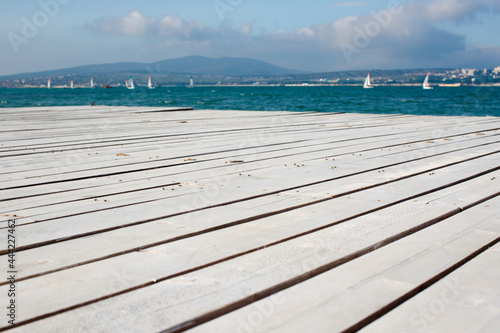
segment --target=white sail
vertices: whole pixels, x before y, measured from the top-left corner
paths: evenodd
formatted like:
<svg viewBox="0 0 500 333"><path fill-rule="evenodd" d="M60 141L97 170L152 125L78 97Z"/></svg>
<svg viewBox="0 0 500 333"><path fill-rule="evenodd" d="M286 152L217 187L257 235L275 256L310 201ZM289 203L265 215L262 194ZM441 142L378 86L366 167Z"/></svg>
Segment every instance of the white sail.
<svg viewBox="0 0 500 333"><path fill-rule="evenodd" d="M126 87L129 89L135 89L135 88L132 76L130 76L130 79L126 81Z"/></svg>
<svg viewBox="0 0 500 333"><path fill-rule="evenodd" d="M423 89L427 90L429 89L433 89L433 87L431 87L429 83L429 79L430 73L428 73L424 81L423 85Z"/></svg>
<svg viewBox="0 0 500 333"><path fill-rule="evenodd" d="M72 80L70 85L71 89L74 89L74 81Z"/></svg>
<svg viewBox="0 0 500 333"><path fill-rule="evenodd" d="M51 89L51 80L49 79L47 84L47 88L50 89Z"/></svg>
<svg viewBox="0 0 500 333"><path fill-rule="evenodd" d="M195 87L194 86L194 84L193 77L190 78L190 83L188 87L191 88Z"/></svg>
<svg viewBox="0 0 500 333"><path fill-rule="evenodd" d="M149 76L148 83L148 88L150 89L154 89L154 87L152 83L151 76Z"/></svg>
<svg viewBox="0 0 500 333"><path fill-rule="evenodd" d="M371 86L370 74L369 73L365 81L363 88L368 89L373 88L372 84Z"/></svg>
<svg viewBox="0 0 500 333"><path fill-rule="evenodd" d="M93 78L91 78L90 85L91 89L92 88L96 87L94 86L94 82Z"/></svg>

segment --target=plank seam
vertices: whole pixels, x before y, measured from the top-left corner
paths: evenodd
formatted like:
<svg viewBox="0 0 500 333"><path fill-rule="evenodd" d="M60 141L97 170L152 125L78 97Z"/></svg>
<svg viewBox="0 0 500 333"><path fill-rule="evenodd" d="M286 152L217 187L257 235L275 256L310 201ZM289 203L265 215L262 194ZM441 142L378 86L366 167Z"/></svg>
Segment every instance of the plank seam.
<svg viewBox="0 0 500 333"><path fill-rule="evenodd" d="M399 306L425 290L466 264L495 245L500 241L500 237L499 237L477 250L465 258L428 280L391 302L360 321L340 332L345 333L354 333L369 325L382 317Z"/></svg>
<svg viewBox="0 0 500 333"><path fill-rule="evenodd" d="M442 215L425 223L402 232L377 243L320 267L283 282L223 307L179 324L175 326L162 331L160 333L180 333L203 324L207 322L251 304L257 301L294 286L360 257L379 249L431 226L462 212L462 207ZM469 256L469 260L483 252L492 245L500 241L500 237ZM500 191L492 195L475 202L468 206L473 207L493 198L500 195ZM348 332L354 332L355 330Z"/></svg>

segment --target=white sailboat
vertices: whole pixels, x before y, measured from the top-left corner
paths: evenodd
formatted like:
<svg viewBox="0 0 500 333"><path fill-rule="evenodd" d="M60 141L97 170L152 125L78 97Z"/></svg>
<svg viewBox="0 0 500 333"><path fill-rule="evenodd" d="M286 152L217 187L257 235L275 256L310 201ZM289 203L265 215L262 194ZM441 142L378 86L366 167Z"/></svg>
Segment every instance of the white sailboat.
<svg viewBox="0 0 500 333"><path fill-rule="evenodd" d="M127 89L135 89L135 88L132 76L130 76L130 79L126 81L126 85Z"/></svg>
<svg viewBox="0 0 500 333"><path fill-rule="evenodd" d="M70 87L72 89L74 89L74 82L75 81L71 80Z"/></svg>
<svg viewBox="0 0 500 333"><path fill-rule="evenodd" d="M372 89L373 87L371 83L370 76L370 74L368 74L368 75L364 83L364 84L363 88L366 89Z"/></svg>
<svg viewBox="0 0 500 333"><path fill-rule="evenodd" d="M188 87L189 88L194 88L194 84L193 77L190 78L190 83Z"/></svg>
<svg viewBox="0 0 500 333"><path fill-rule="evenodd" d="M94 83L93 77L92 79L91 77L90 86L91 88L95 88Z"/></svg>
<svg viewBox="0 0 500 333"><path fill-rule="evenodd" d="M47 88L50 89L51 89L51 81L52 80L48 79Z"/></svg>
<svg viewBox="0 0 500 333"><path fill-rule="evenodd" d="M430 73L428 73L424 81L423 85L423 89L427 90L432 89L434 88L432 87L431 87L429 83L429 79Z"/></svg>
<svg viewBox="0 0 500 333"><path fill-rule="evenodd" d="M149 89L153 89L155 88L152 83L151 76L149 76L148 83L148 87Z"/></svg>

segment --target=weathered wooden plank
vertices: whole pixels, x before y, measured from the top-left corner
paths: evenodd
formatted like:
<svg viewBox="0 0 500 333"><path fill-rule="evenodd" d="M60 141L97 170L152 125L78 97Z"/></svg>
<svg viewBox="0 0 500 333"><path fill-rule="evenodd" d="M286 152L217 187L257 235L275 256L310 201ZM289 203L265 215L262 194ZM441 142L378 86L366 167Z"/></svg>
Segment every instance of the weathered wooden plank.
<svg viewBox="0 0 500 333"><path fill-rule="evenodd" d="M339 328L353 325L426 279L467 255L499 233L497 223L485 224L488 219L498 220L498 199L470 208L472 202L497 195L500 118L262 112L202 110L162 112L162 108L80 107L0 110L3 131L0 135L0 177L2 184L0 214L16 215L17 224L20 304L19 320L48 315L45 319L17 328L21 331L52 331L66 328L116 330L120 319L130 331L165 329L219 309L228 314L206 325L238 321L256 299L250 298L270 288L281 295L298 288L284 307L261 327L291 331L310 321L319 331L329 323L322 315L335 310L340 313L366 295L373 295L356 310L345 314ZM349 262L290 288L276 287L345 256ZM316 290L322 275L344 276L335 290ZM398 241L359 257L356 252L392 237ZM92 154L76 163L65 160L83 152ZM4 234L7 217L0 218L0 234ZM5 294L6 282L0 282L0 294ZM0 256L0 268L7 262L5 255ZM418 232L414 232L434 222L438 223ZM317 299L307 297L310 288ZM225 163L242 159L245 163ZM24 251L23 245L35 246Z"/></svg>
<svg viewBox="0 0 500 333"><path fill-rule="evenodd" d="M100 258L132 252L134 248L142 247L146 248L172 238L196 231L196 225L199 225L199 230L213 226L220 225L261 215L289 207L291 202L297 204L314 200L313 194L306 191L299 193L290 191L279 195L276 202L262 199L234 204L230 206L214 208L192 213L187 216L179 216L139 226L118 229L112 232L71 241L66 243L58 243L40 248L23 251L23 259L19 266L25 277ZM370 205L363 207L368 209L387 204L393 191L390 187L385 190L382 188L365 194L361 193L351 195L345 200L315 206L310 211L317 215L317 211L323 207L327 210L331 207L343 203L342 207L346 211L332 213L325 219L319 217L314 223L317 227L324 223L330 223L336 219L342 219L358 209L356 199L360 196L375 197ZM497 187L490 176L481 177L476 180L457 185L447 191L441 191L431 200L432 205L439 205L449 207L469 198L458 192L466 193L474 189L478 195L487 195ZM288 215L295 219L295 215L307 215L303 208L282 216ZM299 233L313 227L308 224L296 227L295 232ZM281 220L286 218L277 216L266 219L270 221ZM105 243L107 247L93 247L94 243ZM315 193L316 197L322 197L322 193ZM279 226L269 222L274 228ZM170 229L176 229L172 235ZM293 232L293 228L284 232Z"/></svg>
<svg viewBox="0 0 500 333"><path fill-rule="evenodd" d="M395 163L399 161L403 163L410 157L417 158L439 154L449 153L450 147L446 145L444 146L435 146L418 151L418 155L414 152L407 151L399 152L393 150L390 156L391 160ZM21 216L31 216L48 212L46 207L33 210L25 208L16 207L15 203L21 204L24 200L17 200L16 202L6 202L5 206L9 213L17 214ZM387 163L386 153L377 149L376 155L369 152L363 154L362 162L368 160L370 164L370 168L383 167L387 165L383 163L377 165L377 160ZM130 187L121 191L134 191L132 200L136 197L138 202L143 200L147 200L148 197L146 193L150 192L152 196L148 198L153 200L158 199L156 195L158 191L138 191L140 188L137 183L133 188L129 182ZM307 161L307 169L312 168L318 169L313 173L320 179L325 179L319 177L325 177L329 175L323 170L330 170L323 161L315 161ZM80 209L85 210L92 198L87 201L83 200L64 207L51 207L51 209L56 210L62 213L63 210L72 209L76 206L85 206ZM460 156L463 157L462 154L466 153L466 149L479 145L482 141L471 143L467 141L452 145L454 149L464 149ZM343 164L348 163L348 161L353 158L349 156L337 156L334 163L340 167L345 168L349 166ZM269 176L276 172L282 173L282 168L275 168L269 167L264 170L266 171L256 170L256 175L264 172ZM123 195L114 196L110 195L106 199L116 205L123 205L122 199ZM156 187L163 187L167 184L172 183L172 180L163 178L155 180L160 185ZM103 192L103 189L94 188L92 191L92 196L101 195L105 193L110 193L106 187L107 192ZM355 170L358 171L367 167L358 163L353 166L354 168L351 172ZM190 165L187 165L183 168L187 175ZM198 180L199 185L212 186ZM130 198L133 195L127 193L126 196ZM147 184L143 184L146 188L151 187ZM26 199L27 202L32 202L32 199ZM245 172L242 166L240 172ZM386 172L392 172L389 168ZM44 202L48 203L45 197ZM448 156L446 161L450 161ZM359 162L357 158L353 160ZM413 168L410 164L408 168ZM190 183L195 183L191 179ZM0 208L0 213L2 212L2 208ZM253 181L247 179L248 182Z"/></svg>
<svg viewBox="0 0 500 333"><path fill-rule="evenodd" d="M500 260L500 245L497 244L474 259L430 287L363 329L360 332L379 332L390 327L393 331L424 332L496 332L500 326L500 270L495 266Z"/></svg>
<svg viewBox="0 0 500 333"><path fill-rule="evenodd" d="M268 138L275 135L270 133L267 138L263 138L248 136L242 141L228 145L227 140L232 138L219 137L217 141L208 142L204 141L202 146L197 146L190 142L175 142L169 146L162 142L152 142L138 145L134 147L118 145L101 149L84 150L80 152L69 151L64 153L56 152L47 156L41 156L33 161L33 165L27 165L27 169L19 165L4 169L3 174L14 171L16 175L9 175L9 180L14 176L19 179L36 175L41 178L45 174L50 175L59 172L59 167L69 174L74 174L81 169L99 169L97 168L116 170L120 163L114 160L124 160L131 164L136 163L158 164L166 161L188 157L205 158L209 155L211 159L232 154L254 155L261 152L281 150L285 151L295 149L299 151L316 150L338 148L351 138L336 140L322 138L320 139L298 138L291 135L283 138ZM389 139L375 139L369 136L365 137L352 136L353 144L360 145L364 142L378 143L383 146L385 141L390 143ZM117 158L116 153L127 153L126 158ZM27 156L15 160L30 160ZM399 136L405 139L405 132ZM71 154L77 154L76 158ZM76 165L76 161L81 162Z"/></svg>
<svg viewBox="0 0 500 333"><path fill-rule="evenodd" d="M440 125L445 126L449 125L450 124L443 123ZM111 129L106 128L106 132L107 132ZM148 127L151 131L151 129L149 125L148 123ZM90 140L92 137L89 137ZM161 129L164 130L164 128Z"/></svg>
<svg viewBox="0 0 500 333"><path fill-rule="evenodd" d="M365 247L425 221L435 214L428 215L429 209L413 210L407 204L399 210L383 212L355 219L348 224L341 225L299 239L293 240L213 266L115 297L105 301L56 316L27 327L53 327L58 323L71 321L74 316L91 319L112 327L121 314L128 316L125 320L132 331L140 327L148 331L169 327L248 296L284 280L289 279ZM138 279L145 281L156 279L152 273L152 269L161 270L173 269L186 265L186 261L172 255L192 249L199 258L206 260L207 253L213 253L219 246L228 245L232 249L238 241L228 236L217 242L197 242L189 245L152 250L134 254L135 258L123 258L122 264L113 263L114 259L106 261L102 269L87 270L89 266L75 268L79 277L88 277L80 283L81 291L68 297L84 298L100 289L108 293L125 288ZM34 293L54 293L56 289L60 292L66 280L57 278L55 273L43 285L43 291L38 288L32 289ZM63 301L44 298L44 312L61 305ZM486 218L497 211L481 210L470 213L477 217L481 214ZM454 226L446 228L455 234L461 229ZM29 284L30 280L19 284L21 290ZM82 288L83 284L93 283L93 288ZM155 263L150 266L145 264L149 259ZM391 216L393 221L388 225L387 216ZM463 220L469 223L474 220L467 217ZM149 300L148 307L144 307L145 298ZM445 206L433 206L440 211ZM192 255L188 262L197 260ZM26 311L37 314L36 309ZM105 278L106 273L111 274L111 278ZM419 247L427 243L419 241ZM430 199L422 198L424 203ZM318 255L319 250L325 251ZM467 251L457 251L462 254ZM392 251L395 255L400 252ZM106 319L101 316L104 312Z"/></svg>
<svg viewBox="0 0 500 333"><path fill-rule="evenodd" d="M171 126L166 127L163 123L156 130L150 123L145 123L138 126L134 123L134 128L126 129L129 134L126 138L123 133L123 127L117 128L120 132L110 138L110 134L113 134L113 127L106 124L101 128L94 126L77 136L78 142L74 143L75 148L83 145L90 146L86 141L95 141L99 139L103 141L119 142L120 138L126 143L153 137L164 138L174 138L177 136L182 136L187 138L202 135L212 135L218 132L226 135L231 134L238 135L245 134L246 131L257 132L266 132L272 129L277 132L293 127L294 133L305 134L313 130L315 135L321 134L321 132L327 132L344 130L335 134L348 133L367 126L350 126L340 125L340 127L335 127L327 126L329 123L322 122L303 128L294 128L299 125L304 126L301 124L293 123L277 126L265 127L259 130L241 129L230 128L226 125L220 128L214 128L210 126L211 131L207 131L205 123L198 133L192 129L193 124L189 124L190 133L186 133L186 125L180 125L175 123ZM44 145L38 148L36 144L32 147L26 145L32 141L24 142L18 137L13 137L19 148L22 152L27 148L40 153L46 152L50 153L58 147L62 145L72 147L71 142L67 142L67 139L60 143L54 144L52 139L47 145L47 149L43 149ZM400 129L406 128L409 133L415 130L415 125L408 123L402 124L390 123L384 126L393 125L395 133ZM482 124L481 125L465 124L469 127L484 130L498 128L498 121L496 125L492 123L486 125ZM437 123L425 127L428 129L439 129L439 126L450 126L452 123ZM371 122L368 126L372 128L383 127L383 123L375 123ZM464 129L464 123L459 126L453 126L454 129ZM12 151L11 155L15 155L17 149L13 147L8 150ZM55 136L58 140L63 140L59 134ZM148 135L143 131L148 130ZM420 132L426 129L419 129ZM156 132L151 133L152 129ZM324 126L318 128L318 125Z"/></svg>
<svg viewBox="0 0 500 333"><path fill-rule="evenodd" d="M232 156L242 158L254 156L265 158L265 152L287 152L298 154L302 151L312 150L318 152L339 148L345 146L347 140L352 140L352 144L346 146L351 148L351 154L364 145L365 151L371 148L375 149L386 146L390 142L396 150L398 142L405 146L409 141L418 138L407 135L404 131L398 135L394 133L386 138L375 138L369 135L365 138L355 136L333 140L328 138L325 143L325 138L315 139L293 137L268 139L246 138L246 145L223 146L222 142L226 139L220 139L219 143L213 144L204 143L202 147L193 146L192 143L177 143L171 147L167 146L163 143L150 143L133 148L119 145L108 148L104 151L95 149L78 152L56 153L37 158L17 158L16 161L23 161L30 164L21 164L17 162L9 167L9 159L5 159L4 166L0 175L4 180L5 188L10 184L20 183L25 178L32 178L36 176L37 181L41 182L53 179L61 179L110 172L125 172L143 167L156 167L169 163L177 163L185 161L187 157L210 160ZM490 141L489 137L481 137L471 138L456 138L452 144L457 144L462 141L479 142L477 138ZM445 146L451 143L442 140L433 144L433 146ZM419 138L423 143L429 139L420 134ZM116 157L120 152L130 156ZM429 147L429 142L424 144Z"/></svg>
<svg viewBox="0 0 500 333"><path fill-rule="evenodd" d="M206 126L209 125L213 132L215 124L220 123L217 129L224 131L223 125L227 127L229 120L222 120L213 124L208 123L206 118L199 119L187 117L166 119L157 117L136 115L133 115L113 117L113 115L103 115L101 120L89 119L88 123L79 118L77 122L71 117L68 122L58 122L57 126L52 124L54 120L50 119L50 124L40 124L40 129L28 131L27 129L20 130L18 126L25 126L37 120L26 122L26 120L17 122L14 127L18 131L10 132L1 132L5 147L13 146L18 147L26 146L27 143L36 144L54 144L53 140L47 138L56 138L63 142L68 142L72 138L80 143L83 139L96 140L95 133L99 133L99 138L120 138L125 139L130 136L139 135L143 137L147 137L155 133L165 133L166 128L173 135L205 133L207 132ZM250 124L247 119L239 119L239 123L232 126L227 132L238 130L234 126L242 126L241 130L253 128L258 128L265 129L271 124L269 119L263 119L260 117L253 117ZM179 119L189 124L189 129L186 128L186 124L179 123ZM42 137L37 139L37 133L45 133ZM281 119L287 119L286 115L280 118L279 113L275 116ZM275 125L282 125L282 124L274 120ZM242 118L249 118L248 113ZM54 128L46 128L47 125ZM217 119L211 119L212 122ZM11 144L7 144L10 140Z"/></svg>
<svg viewBox="0 0 500 333"><path fill-rule="evenodd" d="M282 177L287 177L287 173L293 177L295 167L284 168L280 176L272 178L262 178L260 182L254 180L249 184L248 177L237 175L226 181L225 190L218 190L217 195L213 196L206 195L187 203L185 197L168 194L164 201L160 200L137 205L121 207L117 210L102 210L93 212L84 216L75 216L59 219L50 218L46 221L25 226L20 225L18 229L23 232L23 245L49 241L53 242L60 238L64 238L110 228L120 228L128 224L134 224L138 221L145 221L204 207L224 202L230 202L234 200L234 191L238 191L238 187L251 189L255 193L266 193L261 190L268 188L270 191L283 190ZM374 171L362 174L352 178L343 178L320 184L312 185L311 191L319 195L330 196L376 184L398 179L402 176L421 173L434 167L441 167L443 162L440 155L424 165L416 164L412 166L404 165L397 165L385 172ZM480 159L476 159L434 171L432 175L424 174L413 177L421 182L420 186L425 188L436 184L445 185L463 177L463 175L472 175L498 166L498 159L494 154ZM393 195L399 195L405 191L404 183L413 179L408 179L401 183L394 183ZM463 161L463 154L452 161L447 157L447 162ZM312 197L302 198L302 200L320 201L323 199ZM220 181L213 181L213 187L220 188ZM107 203L100 203L96 204L96 209L100 209ZM433 183L428 183L429 177L433 178ZM38 219L43 219L43 215L39 215ZM247 189L241 193L249 193ZM117 214L122 218L116 219ZM205 191L211 191L208 187ZM351 164L349 171L353 168ZM194 191L199 191L197 187ZM176 191L166 191L172 193Z"/></svg>
<svg viewBox="0 0 500 333"><path fill-rule="evenodd" d="M68 184L64 183L48 184L44 186L54 192L54 190L63 191L71 188L77 186L86 187L80 184L83 182L88 184L90 182L95 187L102 184L99 182L105 182L105 184L114 184L120 180L125 181L134 180L134 178L129 175L122 175L117 181L115 177L88 180L86 181L78 181L75 185L72 181ZM300 162L301 160L294 159L289 160L295 156L285 156L282 160L272 159L264 160L272 165L283 164L294 162ZM428 146L428 148L420 152L408 154L410 158L416 155L423 155L434 151L435 147L430 147L428 143L423 143ZM17 190L13 190L8 192L13 197L26 195L26 189L21 189ZM178 167L183 170L183 174L188 174L188 170L185 168L197 168L198 162L194 165L190 165ZM34 188L30 186L28 195L32 195L40 193L41 189L37 187ZM147 173L143 178L158 177L158 173L156 174ZM246 163L243 167L241 165L237 167L240 172L245 172ZM264 165L259 162L259 168L267 167L270 165ZM344 153L349 153L354 152L348 148ZM256 164L248 165L248 169L255 169L251 168ZM411 145L413 150L417 145ZM365 155L370 152L363 152L363 155ZM157 181L166 182L163 180L157 179ZM342 154L342 151L338 151L338 154ZM257 160L260 161L264 159L260 158ZM339 155L335 155L338 160ZM359 157L358 159L366 158L364 157ZM202 174L207 172L202 170ZM163 171L159 171L162 176ZM175 172L171 173L175 176ZM374 147L375 150L378 147ZM339 149L345 149L344 147ZM257 157L261 157L258 154ZM17 182L13 183L17 185ZM3 192L2 195L6 195Z"/></svg>
<svg viewBox="0 0 500 333"><path fill-rule="evenodd" d="M87 147L92 147L92 153L101 153L112 152L117 148L130 150L133 152L137 149L148 147L148 150L155 150L156 147L169 148L169 153L175 153L176 149L182 151L182 147L176 147L179 145L187 145L191 143L185 140L188 138L184 136L180 142L178 138L168 134L162 136L166 137L158 142L155 141L162 138L148 139L146 143L138 144L134 142L137 140L126 142L123 141L114 143L107 143L106 145L111 147L99 148L99 145L87 145ZM29 158L31 159L36 158L42 161L48 158L53 159L70 154L75 153L69 148L64 148L68 151L61 152L53 147L47 148L48 155L26 155L24 159ZM223 135L226 137L223 138L217 135L213 135L213 133L208 133L210 141L204 139L203 146L211 145L215 147L227 145L227 140L231 139L231 136ZM256 143L264 144L270 140L269 136L277 136L279 132L273 132L265 132L251 134L255 137L250 140L247 138L243 139L249 143L253 141ZM176 140L173 146L162 146L166 143L165 140ZM294 142L295 140L291 138L293 136L288 133L288 138L283 138L284 142L289 141ZM86 146L81 148L75 152L79 152L83 148L81 152L87 154L87 150ZM240 141L232 146L240 147L241 143ZM236 138L241 139L241 134L249 135L241 132ZM22 156L15 156L16 160L24 158ZM311 140L310 136L306 136L302 139ZM259 135L263 134L265 133L265 137L259 137ZM294 131L295 135L299 134L298 131ZM8 162L9 158L3 158ZM97 158L97 156L92 156L93 159ZM328 142L333 140L327 138ZM355 130L350 130L349 133L351 133ZM14 170L18 172L23 170ZM174 151L171 151L172 147ZM150 145L151 147L145 146Z"/></svg>
<svg viewBox="0 0 500 333"><path fill-rule="evenodd" d="M428 280L438 275L446 269L500 236L500 213L491 209L484 215L484 206L453 217L445 221L346 264L279 293L272 298L267 298L194 329L193 332L205 332L226 331L236 328L270 332L301 332L314 326L314 332L339 332L349 328L399 297ZM446 326L446 320L428 316L431 321L422 329L421 323L411 319L410 316L422 318L422 309L426 309L432 301L443 297L443 289L449 291L447 297L457 298L452 294L460 291L451 289L460 288L460 283L452 275L443 277L436 292L417 306L408 305L406 315L395 312L394 318L398 324L388 320L382 320L367 331L375 332L386 331L423 331L448 332L463 331L464 326L456 325ZM487 324L495 314L491 313L485 318L476 318L472 313L480 314L482 309L477 309L468 314L470 320L467 326L481 332L482 322ZM474 271L475 285L471 289L481 290L482 271L490 278L498 274L498 270L490 275L483 261L480 271ZM486 203L499 209L499 199ZM477 267L474 259L469 265ZM455 312L448 323L455 320ZM489 260L488 265L492 264L494 260ZM435 321L442 323L434 326ZM435 330L429 330L433 325Z"/></svg>
<svg viewBox="0 0 500 333"><path fill-rule="evenodd" d="M102 297L110 293L109 285L102 285L102 281L113 280L114 269L120 268L123 276L128 276L127 281L122 283L115 291L132 288L185 270L219 260L223 257L247 251L305 231L301 228L313 229L321 225L369 210L381 205L376 198L383 197L379 195L368 195L362 197L365 206L360 211L359 204L360 200L355 198L339 198L339 202L325 203L303 208L300 212L283 213L275 217L264 218L254 223L248 223L183 240L159 246L98 262L19 282L18 286L20 295L29 295L33 306L24 305L24 312L35 316ZM334 239L350 239L349 244L344 247L342 252L346 254L355 252L361 244L369 244L383 240L392 235L424 222L420 219L414 220L408 218L390 227L363 223L353 230L352 221L325 230L334 232L337 236L328 236L319 243L326 243ZM282 244L288 249L286 256L302 255L303 251L297 252L297 243L293 240ZM50 302L45 302L43 308L38 307L36 299L43 300L55 292L56 287L62 296ZM78 280L82 292L63 292L61 291L74 289L74 277L85 277ZM450 210L450 206L438 205L433 217ZM421 181L415 181L413 185L404 186L414 190ZM428 210L424 203L425 210L416 210L417 215ZM332 211L332 207L342 206L342 210ZM304 241L300 237L295 240L300 244ZM490 186L486 192L497 191ZM405 207L406 215L413 210ZM477 192L482 197L485 192ZM395 210L389 215L397 215ZM21 312L19 318L25 318ZM232 265L227 262L221 265ZM6 287L2 285L0 292ZM245 242L240 238L244 235ZM347 230L351 230L348 237ZM312 238L308 234L305 238Z"/></svg>

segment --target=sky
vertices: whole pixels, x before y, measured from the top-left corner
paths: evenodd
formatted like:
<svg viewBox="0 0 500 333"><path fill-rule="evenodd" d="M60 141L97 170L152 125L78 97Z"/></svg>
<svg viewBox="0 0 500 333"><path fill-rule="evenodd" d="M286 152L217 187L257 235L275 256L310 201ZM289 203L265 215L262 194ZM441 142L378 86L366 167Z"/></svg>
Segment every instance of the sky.
<svg viewBox="0 0 500 333"><path fill-rule="evenodd" d="M500 0L319 0L311 1L293 0L149 0L145 1L117 0L0 0L0 75L5 75L71 67L83 65L122 62L141 62L146 63L192 55L215 57L245 57L258 59L286 68L313 72L372 69L437 68L492 68L500 66Z"/></svg>

